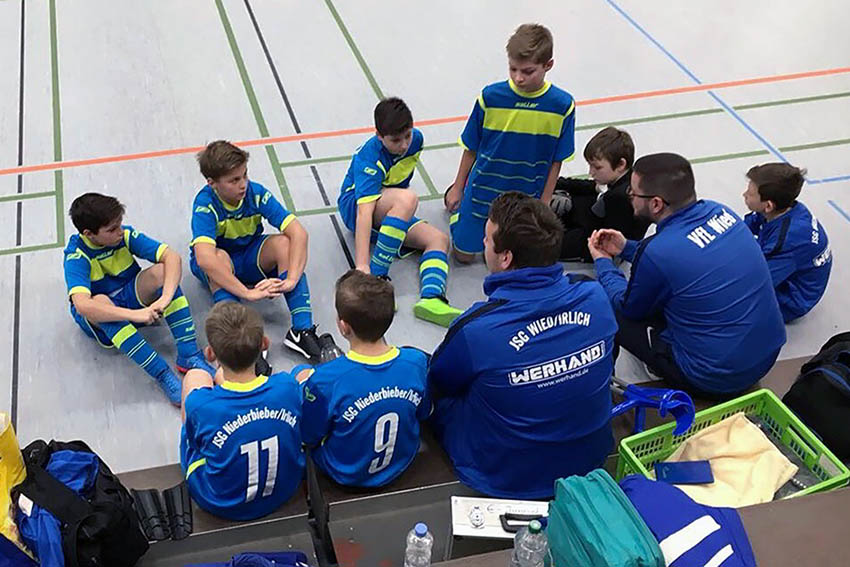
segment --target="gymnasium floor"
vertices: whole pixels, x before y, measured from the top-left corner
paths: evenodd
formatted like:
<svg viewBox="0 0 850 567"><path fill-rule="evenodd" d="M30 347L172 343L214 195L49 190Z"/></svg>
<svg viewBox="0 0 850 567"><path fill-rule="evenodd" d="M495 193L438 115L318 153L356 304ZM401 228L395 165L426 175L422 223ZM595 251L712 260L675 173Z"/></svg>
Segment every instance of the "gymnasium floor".
<svg viewBox="0 0 850 567"><path fill-rule="evenodd" d="M203 182L193 157L196 147L218 138L244 142L251 152L250 176L276 193L310 231L309 273L315 316L321 331L335 331L332 295L333 281L350 266L354 241L332 212L349 155L369 136L372 110L381 95L399 95L409 103L427 141L413 186L422 197L419 215L445 230L448 221L438 197L454 177L460 152L455 142L477 94L485 84L506 78L505 42L516 25L530 20L546 24L554 32L556 65L548 77L577 98L577 158L563 167L566 174L587 173L580 153L589 137L606 124L622 125L634 136L639 154L673 150L693 159L700 196L723 201L743 215L744 172L753 164L784 159L810 169L802 198L828 230L835 258L831 286L814 312L790 327L782 359L812 354L835 331L848 329L847 262L850 201L850 36L846 32L850 12L842 2L601 0L517 2L498 1L256 0L78 0L0 0L0 302L0 410L12 412L22 444L36 438L86 439L117 472L178 462L179 414L140 369L85 337L70 319L62 272L62 249L74 229L65 213L74 198L87 191L116 194L127 206L126 222L171 245L185 257L183 286L199 327L212 302L187 269L190 204ZM433 350L445 330L413 319L411 307L417 296L417 262L412 258L393 265L399 312L388 339ZM448 297L462 308L482 298L483 264L451 269ZM301 362L280 347L289 317L278 302L261 305L274 346L269 357L278 370ZM164 325L143 332L171 362L175 354L168 329ZM618 373L638 376L625 359Z"/></svg>

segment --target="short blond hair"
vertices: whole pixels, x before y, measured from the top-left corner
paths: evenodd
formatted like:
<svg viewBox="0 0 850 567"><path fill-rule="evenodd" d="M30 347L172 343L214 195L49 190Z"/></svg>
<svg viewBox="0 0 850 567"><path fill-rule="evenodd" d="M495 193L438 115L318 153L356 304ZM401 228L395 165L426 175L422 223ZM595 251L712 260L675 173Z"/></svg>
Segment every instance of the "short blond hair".
<svg viewBox="0 0 850 567"><path fill-rule="evenodd" d="M506 44L506 50L509 58L519 61L531 61L537 64L545 64L553 58L553 38L551 33L545 26L538 24L522 24L515 31Z"/></svg>

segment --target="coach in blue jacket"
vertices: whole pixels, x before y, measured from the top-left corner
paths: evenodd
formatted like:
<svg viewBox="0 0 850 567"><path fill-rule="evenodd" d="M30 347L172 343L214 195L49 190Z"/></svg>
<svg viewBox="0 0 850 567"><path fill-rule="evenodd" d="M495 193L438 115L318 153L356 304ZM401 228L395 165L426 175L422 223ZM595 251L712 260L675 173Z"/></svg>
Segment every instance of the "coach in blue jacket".
<svg viewBox="0 0 850 567"><path fill-rule="evenodd" d="M493 201L485 229L485 260L491 274L484 280L485 302L476 303L454 322L430 363L429 382L438 396L433 419L437 435L450 457L461 482L490 496L533 499L551 497L557 477L586 473L602 464L613 444L610 422L611 401L609 382L613 370L612 347L617 324L610 303L598 283L584 276L564 275L562 265L558 263L563 229L555 214L539 200L517 193L507 193Z"/></svg>
<svg viewBox="0 0 850 567"><path fill-rule="evenodd" d="M656 234L639 241L627 241L621 233L611 230L596 231L588 241L598 277L617 313L619 328L616 341L648 365L649 369L675 386L709 397L730 397L750 387L773 366L786 337L783 322L765 259L746 224L728 207L716 202L696 199L693 172L688 161L675 153L645 155L634 164L630 193L635 214L656 223ZM629 282L611 260L617 255L632 263Z"/></svg>

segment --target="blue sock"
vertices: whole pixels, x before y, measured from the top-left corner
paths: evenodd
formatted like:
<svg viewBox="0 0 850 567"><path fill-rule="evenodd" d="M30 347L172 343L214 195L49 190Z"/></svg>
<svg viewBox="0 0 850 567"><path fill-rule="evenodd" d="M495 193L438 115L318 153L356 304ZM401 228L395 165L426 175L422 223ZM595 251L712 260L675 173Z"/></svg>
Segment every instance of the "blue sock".
<svg viewBox="0 0 850 567"><path fill-rule="evenodd" d="M410 225L409 221L396 217L390 216L386 216L381 225L370 263L370 270L372 275L379 276L387 276L390 265L398 256Z"/></svg>
<svg viewBox="0 0 850 567"><path fill-rule="evenodd" d="M240 299L236 296L223 288L218 288L213 294L213 303L219 303L225 301L231 301L240 302Z"/></svg>
<svg viewBox="0 0 850 567"><path fill-rule="evenodd" d="M166 308L163 313L165 320L168 325L175 340L179 357L187 358L199 353L200 351L196 341L196 335L194 322L191 315L188 302L180 287L178 286L171 302Z"/></svg>
<svg viewBox="0 0 850 567"><path fill-rule="evenodd" d="M304 330L313 327L312 313L309 288L306 273L303 272L295 287L290 291L283 295L290 311L293 330ZM284 271L279 276L280 280L285 280L288 272Z"/></svg>
<svg viewBox="0 0 850 567"><path fill-rule="evenodd" d="M152 348L137 330L133 324L125 321L100 323L100 327L112 341L113 345L135 362L152 377L156 378L167 372L172 372L166 361Z"/></svg>
<svg viewBox="0 0 850 567"><path fill-rule="evenodd" d="M421 255L419 271L420 275L420 295L422 298L445 297L448 272L448 261L447 254L440 250L431 250Z"/></svg>

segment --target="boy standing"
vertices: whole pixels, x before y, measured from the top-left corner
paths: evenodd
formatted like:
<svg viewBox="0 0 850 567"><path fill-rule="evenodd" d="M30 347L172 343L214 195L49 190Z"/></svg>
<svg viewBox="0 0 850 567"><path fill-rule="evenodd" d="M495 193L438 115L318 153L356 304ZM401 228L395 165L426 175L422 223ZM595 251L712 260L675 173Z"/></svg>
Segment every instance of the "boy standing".
<svg viewBox="0 0 850 567"><path fill-rule="evenodd" d="M553 66L553 39L548 29L538 24L522 24L512 35L507 45L510 79L483 88L459 140L464 149L456 178L445 194L445 206L452 215L450 221L453 251L458 262L469 263L483 250L484 229L490 205L500 194L514 190L539 198L548 204L552 196L562 162L574 156L575 105L571 95L546 81L544 76Z"/></svg>
<svg viewBox="0 0 850 567"><path fill-rule="evenodd" d="M584 156L589 165L590 180L571 178L559 178L550 204L565 227L560 258L564 260L592 261L586 241L595 229L607 228L620 231L629 239L640 240L645 234L650 222L635 216L627 191L630 182L635 150L633 141L627 132L611 127L606 127L591 138L584 149Z"/></svg>
<svg viewBox="0 0 850 567"><path fill-rule="evenodd" d="M744 217L745 222L756 237L767 261L783 319L787 323L806 314L818 303L826 289L832 266L832 257L826 232L820 223L802 203L797 200L804 181L805 171L785 163L770 163L753 167L747 172L748 188L743 195L745 203L751 212Z"/></svg>
<svg viewBox="0 0 850 567"><path fill-rule="evenodd" d="M144 369L158 384L172 403L179 406L181 384L166 362L145 340L137 330L137 326L153 324L164 318L174 337L178 351L177 366L181 373L193 368L212 371L199 350L188 302L179 286L182 270L180 256L171 249L128 226L122 225L125 208L116 198L95 193L87 193L75 199L70 207L70 216L79 233L71 236L64 252L64 269L72 317L87 335L106 348L117 348ZM136 260L136 255L156 265L142 270Z"/></svg>
<svg viewBox="0 0 850 567"><path fill-rule="evenodd" d="M209 144L197 157L201 172L207 183L196 196L193 204L190 267L192 272L212 293L214 302L247 300L253 301L284 296L292 317L292 327L285 336L284 345L317 363L320 355L320 346L312 316L309 287L304 269L307 261L307 233L294 215L285 209L265 187L248 179L247 170L248 153L223 139ZM263 235L263 218L283 234Z"/></svg>
<svg viewBox="0 0 850 567"><path fill-rule="evenodd" d="M394 259L408 256L412 249L423 250L420 262L420 299L414 306L414 316L447 327L461 312L449 305L446 296L448 269L448 236L415 216L419 198L409 187L424 141L421 131L413 127L412 113L400 98L389 98L381 101L374 110L376 134L362 145L354 155L342 186L338 200L340 215L347 228L355 233L355 264L360 271L387 279L389 268ZM375 248L370 258L370 243L375 240Z"/></svg>
<svg viewBox="0 0 850 567"><path fill-rule="evenodd" d="M431 406L426 387L427 355L416 348L389 346L383 338L392 321L394 313L393 289L390 283L357 270L350 270L337 281L335 302L339 332L350 342L351 350L344 356L316 367L304 386L302 434L305 444L315 446L312 456L318 467L338 483L351 486L374 487L385 485L399 476L414 459L419 447L420 421L429 417Z"/></svg>
<svg viewBox="0 0 850 567"><path fill-rule="evenodd" d="M257 376L254 370L255 361L268 345L260 315L250 308L235 302L224 302L214 305L204 325L209 345L206 349L207 357L220 363L219 373L215 379L207 372L195 369L186 374L183 389L183 426L181 434L181 463L192 497L200 507L218 516L233 520L255 519L271 513L290 498L303 478L304 460L299 429L301 417L301 389L293 377L285 373Z"/></svg>

